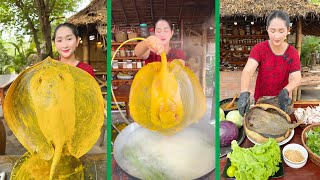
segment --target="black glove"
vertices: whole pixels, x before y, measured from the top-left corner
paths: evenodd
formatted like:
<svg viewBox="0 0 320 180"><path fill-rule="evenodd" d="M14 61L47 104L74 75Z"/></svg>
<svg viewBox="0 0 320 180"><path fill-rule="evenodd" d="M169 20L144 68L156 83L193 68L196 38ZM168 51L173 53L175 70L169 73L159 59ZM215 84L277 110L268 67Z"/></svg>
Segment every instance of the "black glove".
<svg viewBox="0 0 320 180"><path fill-rule="evenodd" d="M250 92L242 92L239 97L238 102L238 106L239 112L241 115L242 116L249 111L250 103Z"/></svg>
<svg viewBox="0 0 320 180"><path fill-rule="evenodd" d="M286 112L287 110L288 105L292 104L291 103L291 99L289 98L289 94L288 90L284 88L284 89L281 90L278 96L280 109Z"/></svg>

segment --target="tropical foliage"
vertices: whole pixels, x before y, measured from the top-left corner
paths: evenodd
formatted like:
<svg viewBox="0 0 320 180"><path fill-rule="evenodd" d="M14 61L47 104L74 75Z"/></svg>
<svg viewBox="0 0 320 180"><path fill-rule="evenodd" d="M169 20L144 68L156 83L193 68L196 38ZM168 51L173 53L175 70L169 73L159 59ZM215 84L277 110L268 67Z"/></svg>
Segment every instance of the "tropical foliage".
<svg viewBox="0 0 320 180"><path fill-rule="evenodd" d="M311 64L312 58L312 54L315 53L320 52L320 37L310 36L307 36L303 37L303 40L301 52L301 65L304 66L309 66Z"/></svg>
<svg viewBox="0 0 320 180"><path fill-rule="evenodd" d="M4 48L4 42L0 43L0 74L15 73L19 73L35 62L39 61L38 57L33 49L33 48L24 49L22 45L25 42L21 41L18 41L18 43L14 43L10 42L10 45L15 47L16 52L14 56L12 56L7 53L7 49Z"/></svg>
<svg viewBox="0 0 320 180"><path fill-rule="evenodd" d="M13 58L12 57L8 55L7 49L4 48L4 42L0 40L0 74L10 73L9 72L9 68L10 70L9 66L12 61Z"/></svg>
<svg viewBox="0 0 320 180"><path fill-rule="evenodd" d="M41 50L46 55L52 55L52 49L51 36L53 27L57 24L65 21L66 19L63 15L69 12L74 12L78 5L82 3L85 0L19 0L1 0L0 7L0 14L5 14L5 16L0 15L0 32L4 30L8 31L11 29L17 37L22 37L26 35L30 35L35 43L38 55L41 55ZM44 43L44 50L41 49L41 44ZM44 58L46 56L41 56Z"/></svg>

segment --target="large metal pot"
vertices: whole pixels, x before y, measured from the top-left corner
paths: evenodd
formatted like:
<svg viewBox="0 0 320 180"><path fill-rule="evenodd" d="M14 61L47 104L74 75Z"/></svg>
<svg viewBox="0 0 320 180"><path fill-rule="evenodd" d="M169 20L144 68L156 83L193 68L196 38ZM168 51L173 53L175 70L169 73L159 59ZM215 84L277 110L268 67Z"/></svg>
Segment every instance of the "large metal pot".
<svg viewBox="0 0 320 180"><path fill-rule="evenodd" d="M128 170L130 165L127 164L122 152L123 149L130 139L131 136L135 135L136 132L142 129L146 131L149 131L144 129L136 123L132 123L120 132L116 139L115 138L113 153L114 153L114 157L117 163L125 172L131 176L140 179L144 179L131 170ZM191 129L194 130L198 130L205 133L203 133L210 142L210 145L212 142L213 149L213 153L212 151L213 156L212 163L213 161L212 167L206 172L192 179L197 179L201 178L202 179L205 177L210 175L215 168L215 166L214 137L215 132L214 130L214 126L210 125L207 120L202 120L195 124L190 126L183 130L184 131ZM189 154L189 156L194 156L195 158L193 159L199 159L197 158L201 156L201 154ZM162 136L163 135L157 134L158 136ZM150 137L145 137L145 139L149 138ZM172 138L170 137L165 137L168 138ZM192 165L189 167L193 167Z"/></svg>

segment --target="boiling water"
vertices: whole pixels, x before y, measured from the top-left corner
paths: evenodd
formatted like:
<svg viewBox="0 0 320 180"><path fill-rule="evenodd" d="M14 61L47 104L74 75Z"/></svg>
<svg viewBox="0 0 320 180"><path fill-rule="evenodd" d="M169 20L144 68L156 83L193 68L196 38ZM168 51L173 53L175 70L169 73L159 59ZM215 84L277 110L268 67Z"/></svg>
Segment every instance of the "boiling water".
<svg viewBox="0 0 320 180"><path fill-rule="evenodd" d="M141 179L146 179L147 173L155 169L157 172L161 172L163 179L181 179L185 180L198 178L208 173L214 169L215 159L215 150L213 141L214 137L209 137L198 129L192 128L188 128L172 136L165 136L139 127L135 132L130 135L122 151L123 160L124 170L130 174ZM135 155L137 161L132 161L132 156L128 157L128 151Z"/></svg>

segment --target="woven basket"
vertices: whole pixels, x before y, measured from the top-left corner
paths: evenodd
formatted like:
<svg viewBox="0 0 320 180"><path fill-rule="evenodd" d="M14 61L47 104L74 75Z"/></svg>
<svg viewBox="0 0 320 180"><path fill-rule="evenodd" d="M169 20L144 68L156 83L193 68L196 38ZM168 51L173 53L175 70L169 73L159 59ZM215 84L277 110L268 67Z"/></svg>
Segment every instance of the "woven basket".
<svg viewBox="0 0 320 180"><path fill-rule="evenodd" d="M320 123L316 123L318 124L313 124L306 127L303 131L301 135L301 138L303 146L305 147L308 152L310 160L317 165L320 166L320 156L319 156L311 151L307 146L306 143L306 134L307 132L315 127L316 127L320 126Z"/></svg>
<svg viewBox="0 0 320 180"><path fill-rule="evenodd" d="M127 40L127 33L126 33L122 31L119 31L115 33L115 38L116 42L123 42Z"/></svg>
<svg viewBox="0 0 320 180"><path fill-rule="evenodd" d="M132 33L128 33L128 39L134 38L138 37L138 34L135 32L130 32Z"/></svg>
<svg viewBox="0 0 320 180"><path fill-rule="evenodd" d="M129 39L135 38L138 37L137 29L132 26L131 27L131 28L127 30L128 38Z"/></svg>

